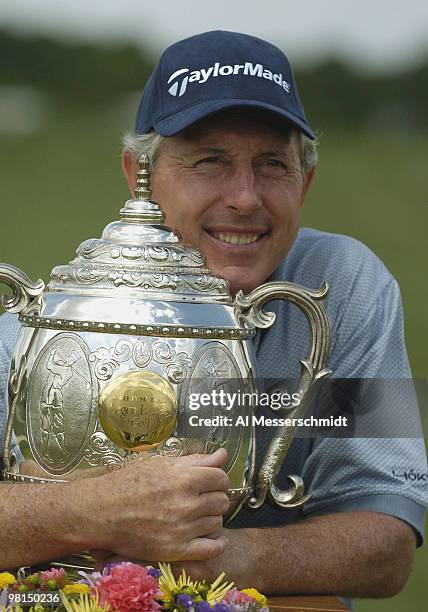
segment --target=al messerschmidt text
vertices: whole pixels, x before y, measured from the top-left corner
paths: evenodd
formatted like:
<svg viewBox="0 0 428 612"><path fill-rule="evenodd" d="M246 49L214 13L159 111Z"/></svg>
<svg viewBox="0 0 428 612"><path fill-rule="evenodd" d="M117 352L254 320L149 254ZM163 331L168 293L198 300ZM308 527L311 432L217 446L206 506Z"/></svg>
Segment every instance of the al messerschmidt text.
<svg viewBox="0 0 428 612"><path fill-rule="evenodd" d="M242 415L234 417L223 415L217 415L211 418L192 415L189 418L189 425L195 427L203 427L257 426L276 427L280 426L297 427L348 427L348 418L343 416L334 416L319 418L312 416L297 418L268 418L263 415L259 416L255 415Z"/></svg>

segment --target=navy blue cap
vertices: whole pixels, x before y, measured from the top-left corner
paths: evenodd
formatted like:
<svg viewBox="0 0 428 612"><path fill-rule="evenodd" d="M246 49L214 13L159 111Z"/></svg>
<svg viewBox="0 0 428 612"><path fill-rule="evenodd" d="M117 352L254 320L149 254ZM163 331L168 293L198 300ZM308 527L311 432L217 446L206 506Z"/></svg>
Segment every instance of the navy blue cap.
<svg viewBox="0 0 428 612"><path fill-rule="evenodd" d="M280 49L264 40L244 34L225 31L211 31L188 38L173 44L165 50L146 84L137 114L135 129L136 134L145 134L154 129L163 136L173 136L197 121L215 112L232 107L253 107L270 111L286 119L310 138L316 138L307 121L297 90L291 66L286 56Z"/></svg>

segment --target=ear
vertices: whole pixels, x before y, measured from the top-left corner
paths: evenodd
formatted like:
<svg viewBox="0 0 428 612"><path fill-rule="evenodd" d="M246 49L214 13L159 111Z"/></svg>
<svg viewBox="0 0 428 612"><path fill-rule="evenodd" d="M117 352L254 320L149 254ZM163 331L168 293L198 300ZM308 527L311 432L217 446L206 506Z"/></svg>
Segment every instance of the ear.
<svg viewBox="0 0 428 612"><path fill-rule="evenodd" d="M314 178L316 170L316 166L313 166L308 172L304 178L304 182L302 190L302 194L301 205L302 207L305 200L310 188Z"/></svg>
<svg viewBox="0 0 428 612"><path fill-rule="evenodd" d="M122 170L128 185L131 195L133 196L136 185L137 171L137 163L129 152L125 150L122 154L122 158L121 162L122 166Z"/></svg>

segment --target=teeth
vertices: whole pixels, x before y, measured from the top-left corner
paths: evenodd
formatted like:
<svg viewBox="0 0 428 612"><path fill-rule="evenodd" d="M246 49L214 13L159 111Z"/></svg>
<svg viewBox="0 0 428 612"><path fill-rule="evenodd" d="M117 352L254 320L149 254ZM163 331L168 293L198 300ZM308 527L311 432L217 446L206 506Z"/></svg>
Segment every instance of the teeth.
<svg viewBox="0 0 428 612"><path fill-rule="evenodd" d="M231 244L236 244L243 245L250 244L254 242L259 238L259 234L250 233L246 234L240 233L228 233L220 232L218 233L213 233L214 237L223 242Z"/></svg>

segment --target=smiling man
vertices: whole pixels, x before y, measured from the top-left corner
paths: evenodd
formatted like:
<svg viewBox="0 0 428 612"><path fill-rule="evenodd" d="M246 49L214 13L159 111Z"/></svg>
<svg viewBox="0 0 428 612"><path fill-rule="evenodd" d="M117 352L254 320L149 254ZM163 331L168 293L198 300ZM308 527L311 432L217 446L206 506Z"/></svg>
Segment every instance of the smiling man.
<svg viewBox="0 0 428 612"><path fill-rule="evenodd" d="M299 227L302 207L314 176L317 159L313 133L305 116L289 62L283 52L266 41L239 33L212 31L179 42L166 49L145 88L137 116L135 132L126 136L122 163L131 191L135 188L138 156L144 151L152 160L152 196L165 211L167 223L180 231L185 241L203 251L212 270L229 281L233 292L251 290L267 280L285 280L316 289L326 280L331 288L326 304L331 323L333 340L329 366L340 379L411 379L404 341L400 294L396 283L382 263L362 244L350 238ZM218 468L226 462L223 451L204 457L159 458L89 480L28 489L28 485L1 485L7 503L1 508L0 563L30 563L87 547L137 559L178 561L195 577L216 578L222 570L239 586L253 586L266 593L336 593L344 596L385 597L399 592L409 575L416 545L422 543L428 494L424 445L421 437L335 438L319 436L293 439L278 484L283 487L286 474L301 475L311 496L303 509L286 512L266 505L255 513L242 509L227 530L221 526L226 504L227 476ZM254 344L260 377L277 381L297 377L308 340L308 329L299 312L282 300L271 306L277 316L275 326L257 333ZM0 367L4 373L1 394L5 396L6 372L20 325L9 314L0 320ZM407 419L417 419L409 397L398 408L386 392L377 400L382 422L387 423L393 409L402 410ZM272 433L268 428L258 431L258 449L262 457ZM0 426L6 411L6 400L0 406ZM418 478L406 478L410 469ZM109 512L119 506L122 512Z"/></svg>
<svg viewBox="0 0 428 612"><path fill-rule="evenodd" d="M229 281L232 291L249 291L267 280L289 280L314 289L326 280L331 284L327 305L333 333L333 346L329 365L339 378L411 378L403 337L402 315L398 286L384 266L364 245L350 238L299 228L302 207L314 176L317 159L314 133L307 122L288 59L279 49L265 41L238 33L213 31L178 42L165 51L145 87L137 116L135 133L124 137L123 167L131 192L135 187L138 156L144 152L152 158L152 196L165 211L167 223L181 232L184 241L203 251L212 270ZM214 577L224 570L239 584L253 584L267 592L335 593L371 597L391 596L401 589L409 574L416 543L421 543L428 488L422 480L404 491L396 466L417 465L421 475L427 471L422 439L322 439L294 439L282 472L302 475L312 496L303 511L287 512L266 507L256 514L243 510L224 533L229 543L224 553L213 559L185 564L191 575ZM259 369L265 379L296 378L308 333L297 312L283 301L274 305L277 325L256 335L255 346ZM271 433L258 431L258 442L262 455ZM378 408L388 410L391 405L386 397Z"/></svg>

